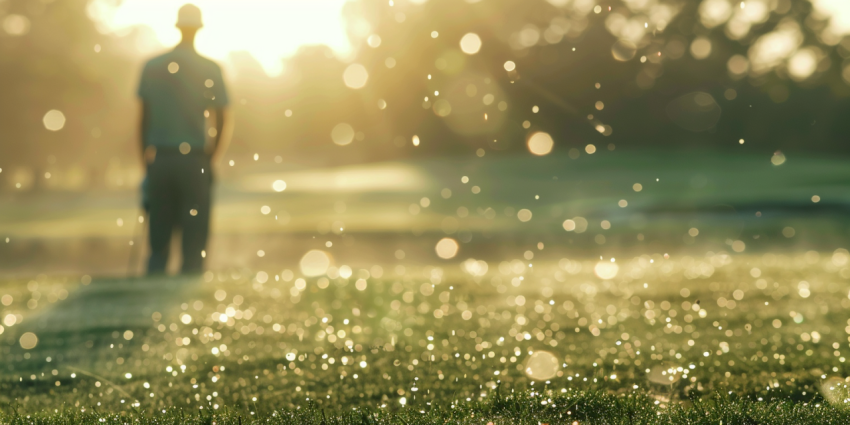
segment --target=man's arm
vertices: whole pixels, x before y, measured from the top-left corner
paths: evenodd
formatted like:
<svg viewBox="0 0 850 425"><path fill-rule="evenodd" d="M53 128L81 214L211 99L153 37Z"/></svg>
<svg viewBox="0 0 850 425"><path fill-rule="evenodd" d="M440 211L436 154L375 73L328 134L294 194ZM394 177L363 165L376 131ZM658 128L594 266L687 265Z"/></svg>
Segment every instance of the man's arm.
<svg viewBox="0 0 850 425"><path fill-rule="evenodd" d="M147 157L148 155L146 142L147 138L149 119L149 115L147 102L143 100L139 101L140 109L139 130L138 128L141 157L143 161L143 168L151 161Z"/></svg>
<svg viewBox="0 0 850 425"><path fill-rule="evenodd" d="M215 109L215 124L216 134L213 153L212 154L212 164L216 165L221 161L230 143L233 128L231 112L229 108L225 107L221 107Z"/></svg>

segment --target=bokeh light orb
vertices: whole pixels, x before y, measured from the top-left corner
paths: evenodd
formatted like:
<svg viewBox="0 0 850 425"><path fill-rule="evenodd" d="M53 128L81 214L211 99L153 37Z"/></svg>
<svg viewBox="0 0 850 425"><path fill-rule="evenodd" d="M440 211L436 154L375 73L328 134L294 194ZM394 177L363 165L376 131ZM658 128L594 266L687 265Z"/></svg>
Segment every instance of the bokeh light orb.
<svg viewBox="0 0 850 425"><path fill-rule="evenodd" d="M612 56L618 61L622 61L624 62L630 60L636 56L637 46L632 42L628 40L620 39L614 43L611 49Z"/></svg>
<svg viewBox="0 0 850 425"><path fill-rule="evenodd" d="M285 190L287 186L286 182L282 180L277 180L273 182L272 186L273 190L277 192L281 192Z"/></svg>
<svg viewBox="0 0 850 425"><path fill-rule="evenodd" d="M703 37L698 37L690 44L690 50L691 54L695 59L700 60L705 59L709 57L712 51L712 45L711 41L707 38Z"/></svg>
<svg viewBox="0 0 850 425"><path fill-rule="evenodd" d="M29 332L25 332L27 333L22 334L19 340L19 342L22 348L28 350L35 348L38 343L38 338L35 333Z"/></svg>
<svg viewBox="0 0 850 425"><path fill-rule="evenodd" d="M437 243L435 247L435 251L441 259L449 259L454 258L457 254L459 250L459 244L455 239L446 237L442 239Z"/></svg>
<svg viewBox="0 0 850 425"><path fill-rule="evenodd" d="M831 258L832 264L838 267L841 267L847 264L850 260L850 253L847 249L839 248L834 251L834 252Z"/></svg>
<svg viewBox="0 0 850 425"><path fill-rule="evenodd" d="M482 45L482 40L477 34L473 33L467 33L461 38L460 43L460 47L463 52L469 55L477 54L480 50Z"/></svg>
<svg viewBox="0 0 850 425"><path fill-rule="evenodd" d="M10 14L5 17L2 26L6 33L12 36L21 36L27 34L30 28L30 20L25 16L17 14Z"/></svg>
<svg viewBox="0 0 850 425"><path fill-rule="evenodd" d="M528 357L525 363L524 372L531 379L542 381L548 380L556 376L558 371L560 370L560 364L557 357L551 353L546 351L536 351Z"/></svg>
<svg viewBox="0 0 850 425"><path fill-rule="evenodd" d="M504 64L504 69L509 72L511 72L515 70L516 69L516 65L515 62L511 61L506 61Z"/></svg>
<svg viewBox="0 0 850 425"><path fill-rule="evenodd" d="M66 119L64 115L61 111L57 110L50 110L44 115L43 119L43 123L46 129L50 131L58 131L62 129L66 123Z"/></svg>
<svg viewBox="0 0 850 425"><path fill-rule="evenodd" d="M739 55L733 55L727 62L727 68L732 77L738 79L743 77L749 70L750 66L749 61L745 56Z"/></svg>
<svg viewBox="0 0 850 425"><path fill-rule="evenodd" d="M798 50L789 60L788 65L788 71L793 80L802 81L810 77L817 70L820 60L820 51L813 48L806 48Z"/></svg>
<svg viewBox="0 0 850 425"><path fill-rule="evenodd" d="M489 267L486 261L470 258L463 262L462 265L463 269L472 276L481 277L486 275Z"/></svg>
<svg viewBox="0 0 850 425"><path fill-rule="evenodd" d="M533 215L531 211L527 209L522 209L517 212L517 218L522 222L527 222L531 220Z"/></svg>
<svg viewBox="0 0 850 425"><path fill-rule="evenodd" d="M330 256L326 252L319 250L310 250L300 259L300 268L303 275L307 277L317 277L325 274L330 266L331 262Z"/></svg>
<svg viewBox="0 0 850 425"><path fill-rule="evenodd" d="M349 144L353 141L355 136L355 132L352 126L346 123L339 123L333 128L331 133L331 137L334 143L340 146L344 146Z"/></svg>
<svg viewBox="0 0 850 425"><path fill-rule="evenodd" d="M346 86L353 89L359 89L365 86L368 80L369 76L368 72L364 66L357 63L355 63L348 66L343 73L343 79Z"/></svg>
<svg viewBox="0 0 850 425"><path fill-rule="evenodd" d="M380 36L376 34L371 34L367 39L367 43L370 47L375 48L379 47L381 45L382 41L381 37Z"/></svg>
<svg viewBox="0 0 850 425"><path fill-rule="evenodd" d="M539 156L543 156L548 154L552 151L554 144L552 137L547 132L535 132L527 139L527 147L532 154Z"/></svg>
<svg viewBox="0 0 850 425"><path fill-rule="evenodd" d="M600 261L595 265L594 270L594 274L601 279L606 280L612 279L617 276L619 270L619 266L615 263L610 261Z"/></svg>
<svg viewBox="0 0 850 425"><path fill-rule="evenodd" d="M732 248L734 252L738 252L739 253L745 251L746 247L746 243L740 240L735 240L732 244Z"/></svg>

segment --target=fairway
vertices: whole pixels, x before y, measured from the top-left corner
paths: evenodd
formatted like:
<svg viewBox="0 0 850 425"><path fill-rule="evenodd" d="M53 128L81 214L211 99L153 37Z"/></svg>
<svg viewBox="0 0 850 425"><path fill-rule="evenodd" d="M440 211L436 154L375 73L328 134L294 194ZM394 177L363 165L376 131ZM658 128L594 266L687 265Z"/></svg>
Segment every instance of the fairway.
<svg viewBox="0 0 850 425"><path fill-rule="evenodd" d="M845 181L850 181L850 170L841 158L796 155L780 166L772 165L769 156L742 154L730 158L709 152L669 153L614 149L576 158L555 154L543 158L504 156L398 161L313 169L277 164L269 157L255 163L222 169L208 259L211 270L295 270L299 258L310 249L325 249L348 263L392 264L397 248L409 252L404 262L440 264L432 249L441 236L453 237L461 242L460 256L498 262L518 257L541 242L565 256L580 258L629 256L667 252L702 257L709 251L732 250L733 241L744 241L746 251L831 251L848 243ZM137 192L129 189L108 191L48 192L26 196L13 194L0 198L9 206L0 210L0 235L10 239L0 245L2 276L71 275L138 275L145 248ZM565 220L586 220L588 226L565 231ZM279 179L288 182L285 192L275 192L272 184ZM532 213L529 221L521 221L517 214L524 209ZM143 244L135 250L130 242Z"/></svg>
<svg viewBox="0 0 850 425"><path fill-rule="evenodd" d="M583 423L611 423L618 402L647 396L645 407L661 413L679 411L722 394L746 401L794 400L798 409L821 409L810 414L848 418L833 406L843 405L848 345L847 319L850 258L847 251L747 254L712 252L697 257L654 253L622 258L561 258L555 246L498 262L455 261L438 265L386 264L332 265L324 278L304 278L298 270L208 272L203 277L124 280L42 278L4 281L0 291L4 305L0 402L28 414L63 412L122 412L153 417L164 409L182 409L195 417L208 409L224 418L280 417L283 408L302 413L312 406L334 416L358 407L381 414L459 409L492 399L497 386L501 395L522 393L531 407L543 401L541 417L567 415ZM546 409L546 399L585 391L604 406L597 409ZM468 423L517 422L508 415ZM9 420L12 410L3 406L2 414Z"/></svg>

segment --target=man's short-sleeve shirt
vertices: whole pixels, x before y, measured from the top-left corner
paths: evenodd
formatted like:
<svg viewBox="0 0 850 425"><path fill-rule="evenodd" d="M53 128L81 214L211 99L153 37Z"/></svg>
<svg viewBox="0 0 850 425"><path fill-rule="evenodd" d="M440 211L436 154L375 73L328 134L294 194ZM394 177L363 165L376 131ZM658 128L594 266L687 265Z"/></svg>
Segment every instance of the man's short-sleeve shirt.
<svg viewBox="0 0 850 425"><path fill-rule="evenodd" d="M205 131L205 110L224 107L229 103L220 67L212 61L201 56L192 49L178 47L173 50L150 60L144 67L137 95L143 100L148 116L144 143L150 146L176 148L186 141L192 148L203 148L206 140Z"/></svg>

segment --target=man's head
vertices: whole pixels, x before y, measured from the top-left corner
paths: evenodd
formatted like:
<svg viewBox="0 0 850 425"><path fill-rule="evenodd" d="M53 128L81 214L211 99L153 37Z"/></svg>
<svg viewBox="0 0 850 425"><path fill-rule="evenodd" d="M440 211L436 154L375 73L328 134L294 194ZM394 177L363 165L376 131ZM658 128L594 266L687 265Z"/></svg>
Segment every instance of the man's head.
<svg viewBox="0 0 850 425"><path fill-rule="evenodd" d="M179 29L184 29L184 28L197 30L203 27L201 11L198 7L192 4L185 4L178 10L178 19L176 25Z"/></svg>
<svg viewBox="0 0 850 425"><path fill-rule="evenodd" d="M201 10L196 6L192 4L185 4L178 10L178 19L176 25L183 35L184 42L193 40L195 34L203 25L201 14Z"/></svg>

